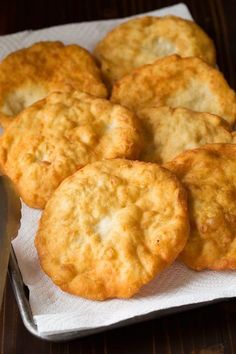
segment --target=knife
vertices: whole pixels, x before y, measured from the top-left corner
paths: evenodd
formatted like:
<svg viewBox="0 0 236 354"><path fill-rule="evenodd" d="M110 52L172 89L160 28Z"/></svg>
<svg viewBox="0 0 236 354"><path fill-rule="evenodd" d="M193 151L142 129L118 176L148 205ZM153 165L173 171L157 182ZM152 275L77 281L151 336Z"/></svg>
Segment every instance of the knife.
<svg viewBox="0 0 236 354"><path fill-rule="evenodd" d="M20 226L21 212L21 202L16 192L13 184L10 179L6 176L0 176L0 309L1 306L5 284L7 271L10 252L11 246L11 240L15 237Z"/></svg>

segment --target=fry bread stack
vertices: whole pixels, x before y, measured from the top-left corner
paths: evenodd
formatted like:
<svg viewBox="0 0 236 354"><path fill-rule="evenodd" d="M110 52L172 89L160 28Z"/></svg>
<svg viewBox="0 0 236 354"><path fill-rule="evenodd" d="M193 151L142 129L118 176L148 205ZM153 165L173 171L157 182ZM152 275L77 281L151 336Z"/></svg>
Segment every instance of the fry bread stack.
<svg viewBox="0 0 236 354"><path fill-rule="evenodd" d="M45 273L64 291L93 300L103 300L111 298L130 298L178 258L189 267L198 271L206 269L223 270L236 268L236 134L233 129L236 119L236 95L216 66L214 43L196 23L172 16L159 17L144 16L130 20L113 29L96 46L93 55L78 45L66 46L59 42L40 42L11 54L0 63L0 122L5 131L0 138L0 170L12 179L21 198L29 207L43 209L35 241L41 266Z"/></svg>

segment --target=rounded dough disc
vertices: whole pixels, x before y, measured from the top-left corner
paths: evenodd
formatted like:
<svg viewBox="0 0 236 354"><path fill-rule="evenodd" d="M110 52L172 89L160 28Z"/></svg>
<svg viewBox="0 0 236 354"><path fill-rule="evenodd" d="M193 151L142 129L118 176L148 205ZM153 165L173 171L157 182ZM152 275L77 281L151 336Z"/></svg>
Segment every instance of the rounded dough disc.
<svg viewBox="0 0 236 354"><path fill-rule="evenodd" d="M236 269L236 145L230 144L211 144L198 149L185 152L165 166L179 177L188 192L190 223L190 236L185 248L180 257L187 266L196 270L209 269L221 270L226 269Z"/></svg>
<svg viewBox="0 0 236 354"><path fill-rule="evenodd" d="M199 57L211 65L215 66L215 50L213 42L201 28L194 22L174 16L155 17L149 16L145 16L132 19L116 27L103 38L97 45L94 52L101 64L102 71L105 77L111 84L125 75L129 73L134 69L143 65L152 63L158 58L174 54L177 54L183 57Z"/></svg>
<svg viewBox="0 0 236 354"><path fill-rule="evenodd" d="M194 111L211 113L219 116L227 120L229 124L233 125L236 118L236 98L235 93L229 86L220 72L207 64L199 58L182 58L176 55L157 60L154 64L145 65L135 70L130 74L117 81L113 87L111 100L124 106L136 112L143 108L150 106L159 106L182 107L188 108Z"/></svg>
<svg viewBox="0 0 236 354"><path fill-rule="evenodd" d="M109 298L128 298L135 294L145 284L151 280L174 260L185 245L188 234L188 222L185 192L178 180L170 172L155 164L117 159L94 163L85 167L66 179L59 187L47 204L41 219L35 242L42 268L62 290L83 297L96 300L103 300Z"/></svg>
<svg viewBox="0 0 236 354"><path fill-rule="evenodd" d="M65 45L58 41L56 42L40 42L35 44L30 47L19 50L8 55L0 64L0 124L5 127L12 121L15 116L25 108L37 101L47 96L50 92L61 91L66 91L72 87L77 90L80 90L98 97L107 97L107 92L106 88L102 82L100 71L96 65L94 59L88 51L77 45Z"/></svg>
<svg viewBox="0 0 236 354"><path fill-rule="evenodd" d="M183 108L172 108L164 106L162 107L152 107L146 108L138 112L138 116L141 122L145 142L140 156L140 160L152 162L166 163L184 151L190 149L196 148L202 145L212 143L236 143L236 132L230 132L229 126L225 120L217 116L207 113L196 112Z"/></svg>
<svg viewBox="0 0 236 354"><path fill-rule="evenodd" d="M141 141L136 118L133 113L123 107L111 103L107 100L94 97L78 91L55 93L50 94L47 98L36 103L24 110L11 124L0 138L0 165L2 169L14 182L22 199L31 207L43 208L54 191L63 180L80 168L89 163L106 158L114 158L118 157L134 159L138 157Z"/></svg>

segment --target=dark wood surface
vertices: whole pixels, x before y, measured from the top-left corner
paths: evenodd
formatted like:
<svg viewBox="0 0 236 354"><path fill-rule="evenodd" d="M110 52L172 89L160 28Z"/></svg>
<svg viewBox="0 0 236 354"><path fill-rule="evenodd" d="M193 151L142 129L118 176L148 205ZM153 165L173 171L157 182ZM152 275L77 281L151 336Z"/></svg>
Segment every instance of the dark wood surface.
<svg viewBox="0 0 236 354"><path fill-rule="evenodd" d="M236 300L231 300L170 316L84 338L63 344L48 343L33 337L24 327L21 320L11 288L8 281L0 318L0 354L142 354L186 354L227 354L236 353ZM179 1L171 0L69 0L0 0L0 35L11 33L27 29L34 29L72 22L122 17L159 8L177 3ZM224 73L231 86L236 90L236 0L185 0L194 18L214 40L217 50L219 67Z"/></svg>

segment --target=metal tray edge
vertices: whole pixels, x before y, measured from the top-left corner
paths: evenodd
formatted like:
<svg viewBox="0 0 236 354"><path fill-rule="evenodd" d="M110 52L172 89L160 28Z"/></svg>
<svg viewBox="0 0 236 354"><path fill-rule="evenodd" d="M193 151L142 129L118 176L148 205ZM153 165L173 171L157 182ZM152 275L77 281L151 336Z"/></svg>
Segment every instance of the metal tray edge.
<svg viewBox="0 0 236 354"><path fill-rule="evenodd" d="M154 311L150 313L138 316L125 320L119 322L108 326L99 327L85 330L81 330L68 332L62 332L57 334L47 335L40 334L34 321L30 306L29 301L25 293L24 284L17 260L12 246L11 251L8 270L8 273L13 290L22 320L27 330L33 335L43 340L53 342L64 342L98 333L109 330L129 325L134 324L161 317L205 306L211 304L231 299L229 298L225 298L215 299L210 301L169 308L169 309Z"/></svg>

